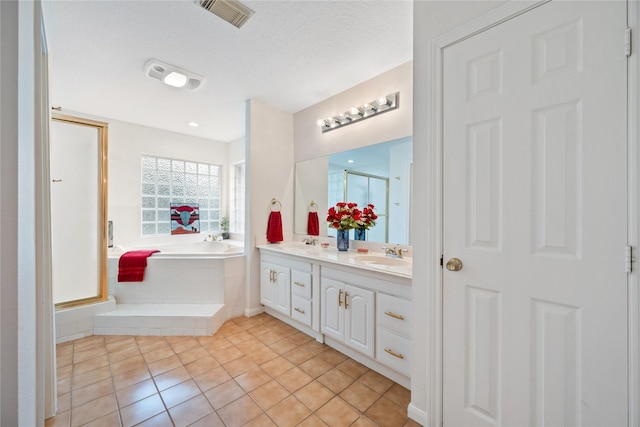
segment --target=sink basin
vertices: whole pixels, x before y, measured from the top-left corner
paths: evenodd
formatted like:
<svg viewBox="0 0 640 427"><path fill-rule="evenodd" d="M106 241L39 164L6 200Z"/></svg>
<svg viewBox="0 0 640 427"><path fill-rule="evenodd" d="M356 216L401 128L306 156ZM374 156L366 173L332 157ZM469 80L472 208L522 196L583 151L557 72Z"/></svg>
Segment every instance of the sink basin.
<svg viewBox="0 0 640 427"><path fill-rule="evenodd" d="M397 258L388 257L384 256L368 255L360 255L353 257L357 262L361 262L369 264L389 266L408 266L412 263L409 260Z"/></svg>

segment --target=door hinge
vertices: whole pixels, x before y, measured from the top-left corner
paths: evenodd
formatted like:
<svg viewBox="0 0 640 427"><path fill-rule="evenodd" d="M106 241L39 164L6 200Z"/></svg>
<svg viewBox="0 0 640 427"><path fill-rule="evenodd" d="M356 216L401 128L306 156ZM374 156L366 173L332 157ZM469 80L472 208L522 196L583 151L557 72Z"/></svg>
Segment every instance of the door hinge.
<svg viewBox="0 0 640 427"><path fill-rule="evenodd" d="M636 260L633 254L632 246L625 246L625 273L631 273L633 270L633 264Z"/></svg>
<svg viewBox="0 0 640 427"><path fill-rule="evenodd" d="M444 266L443 259L443 255L441 255L440 262L440 266L442 267Z"/></svg>
<svg viewBox="0 0 640 427"><path fill-rule="evenodd" d="M630 27L626 27L625 30L625 35L624 50L625 54L627 57L631 56L632 50L632 31Z"/></svg>

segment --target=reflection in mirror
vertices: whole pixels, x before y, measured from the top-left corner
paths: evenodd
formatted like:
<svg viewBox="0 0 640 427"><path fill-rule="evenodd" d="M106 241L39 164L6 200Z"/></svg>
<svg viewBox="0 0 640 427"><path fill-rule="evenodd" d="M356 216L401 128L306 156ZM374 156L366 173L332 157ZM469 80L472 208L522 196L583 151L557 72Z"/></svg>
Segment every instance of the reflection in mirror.
<svg viewBox="0 0 640 427"><path fill-rule="evenodd" d="M309 212L317 208L320 221L320 236L335 236L335 230L329 229L325 221L327 209L340 201L356 202L360 208L371 202L375 207L375 212L378 216L377 224L366 232L366 240L372 242L410 244L411 181L412 171L412 138L409 137L333 154L329 156L304 161L296 163L295 204L295 234L309 234L307 228ZM353 230L349 236L353 240Z"/></svg>

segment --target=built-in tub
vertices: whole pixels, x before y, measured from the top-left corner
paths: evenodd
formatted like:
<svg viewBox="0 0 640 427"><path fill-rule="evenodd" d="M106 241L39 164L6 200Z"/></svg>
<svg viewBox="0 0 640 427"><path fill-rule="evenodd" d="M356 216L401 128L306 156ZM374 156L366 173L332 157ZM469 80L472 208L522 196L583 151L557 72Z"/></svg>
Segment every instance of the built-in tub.
<svg viewBox="0 0 640 427"><path fill-rule="evenodd" d="M233 304L229 297L241 299L241 295L228 295L225 299L225 293L236 294L235 288L243 289L244 279L244 249L241 242L229 241L201 241L165 244L157 244L144 247L115 247L109 255L109 294L114 296L117 304L183 304L187 303L202 304ZM118 258L127 250L156 249L161 250L148 258L143 282L117 282Z"/></svg>

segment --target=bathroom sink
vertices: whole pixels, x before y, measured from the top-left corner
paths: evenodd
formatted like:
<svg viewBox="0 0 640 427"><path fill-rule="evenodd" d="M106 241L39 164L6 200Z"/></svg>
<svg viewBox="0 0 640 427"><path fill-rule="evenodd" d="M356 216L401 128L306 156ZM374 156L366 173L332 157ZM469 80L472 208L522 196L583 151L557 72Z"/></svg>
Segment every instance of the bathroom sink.
<svg viewBox="0 0 640 427"><path fill-rule="evenodd" d="M393 266L407 266L411 265L411 261L404 259L373 255L359 255L354 257L355 261L370 264L376 265Z"/></svg>

